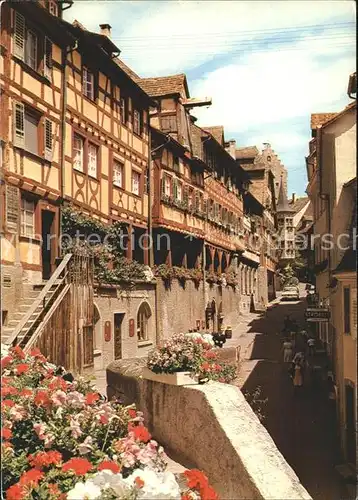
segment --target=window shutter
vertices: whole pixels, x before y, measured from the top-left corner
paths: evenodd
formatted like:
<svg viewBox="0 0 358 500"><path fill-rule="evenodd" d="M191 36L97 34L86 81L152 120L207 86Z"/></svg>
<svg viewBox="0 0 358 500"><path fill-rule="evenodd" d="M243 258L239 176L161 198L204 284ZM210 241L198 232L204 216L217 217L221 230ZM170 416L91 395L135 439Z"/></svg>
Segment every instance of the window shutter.
<svg viewBox="0 0 358 500"><path fill-rule="evenodd" d="M49 119L45 119L44 126L44 155L46 160L52 161L53 146L52 129L52 123Z"/></svg>
<svg viewBox="0 0 358 500"><path fill-rule="evenodd" d="M189 195L189 188L186 184L186 186L184 186L183 196L183 200L187 203L188 203Z"/></svg>
<svg viewBox="0 0 358 500"><path fill-rule="evenodd" d="M8 230L18 231L19 211L19 191L17 187L8 185L6 187L6 226Z"/></svg>
<svg viewBox="0 0 358 500"><path fill-rule="evenodd" d="M15 11L14 23L14 27L13 46L14 55L24 61L25 55L25 19L22 15Z"/></svg>
<svg viewBox="0 0 358 500"><path fill-rule="evenodd" d="M50 80L52 80L52 44L49 38L45 37L44 44L44 76Z"/></svg>
<svg viewBox="0 0 358 500"><path fill-rule="evenodd" d="M177 199L178 195L178 189L177 180L175 179L173 179L173 191L174 199Z"/></svg>
<svg viewBox="0 0 358 500"><path fill-rule="evenodd" d="M207 214L208 209L208 205L207 200L204 200L203 203L203 213L206 214Z"/></svg>
<svg viewBox="0 0 358 500"><path fill-rule="evenodd" d="M18 147L24 147L25 143L25 139L24 116L25 112L24 108L24 104L16 102L14 102L13 113L13 124L14 138L13 136L14 145Z"/></svg>

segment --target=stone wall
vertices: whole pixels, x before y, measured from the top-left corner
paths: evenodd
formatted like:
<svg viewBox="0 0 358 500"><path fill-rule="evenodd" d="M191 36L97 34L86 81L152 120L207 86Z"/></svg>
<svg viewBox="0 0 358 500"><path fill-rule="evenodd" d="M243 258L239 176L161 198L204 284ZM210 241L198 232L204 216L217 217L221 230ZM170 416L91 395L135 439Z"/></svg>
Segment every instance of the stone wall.
<svg viewBox="0 0 358 500"><path fill-rule="evenodd" d="M107 369L107 380L109 387L108 396L126 394L125 403L135 402L144 413L145 420L155 439L171 452L174 459L186 467L197 467L205 472L222 499L288 499L295 500L312 498L300 483L298 478L277 448L271 437L256 416L237 387L213 382L205 385L187 386L178 387L137 378L128 374L124 376L119 373L114 363Z"/></svg>
<svg viewBox="0 0 358 500"><path fill-rule="evenodd" d="M159 278L157 283L158 299L158 334L160 338L167 338L175 333L187 331L197 327L197 321L205 322L205 309L208 302L215 301L216 307L216 317L213 326L213 321L210 321L210 330L217 330L217 321L221 311L223 315L223 324L224 328L229 325L233 326L239 321L240 309L240 293L238 288L234 289L230 286L206 285L206 291L204 296L204 285L202 282L197 286L193 281L187 280L183 286L175 279L172 280L170 287L166 287L165 283Z"/></svg>
<svg viewBox="0 0 358 500"><path fill-rule="evenodd" d="M23 275L22 265L2 265L1 274L1 310L6 312L9 317L15 312L16 308L16 304L20 301L23 296L23 283L22 279Z"/></svg>

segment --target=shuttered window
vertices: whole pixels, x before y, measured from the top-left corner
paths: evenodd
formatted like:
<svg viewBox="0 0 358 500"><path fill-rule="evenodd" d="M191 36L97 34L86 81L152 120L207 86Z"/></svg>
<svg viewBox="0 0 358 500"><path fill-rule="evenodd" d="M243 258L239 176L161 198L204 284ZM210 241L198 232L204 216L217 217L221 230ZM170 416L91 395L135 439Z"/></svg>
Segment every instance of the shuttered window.
<svg viewBox="0 0 358 500"><path fill-rule="evenodd" d="M116 160L114 160L113 165L113 183L115 186L123 188L123 180L124 168L123 164Z"/></svg>
<svg viewBox="0 0 358 500"><path fill-rule="evenodd" d="M22 15L15 11L14 14L14 24L13 47L13 52L15 56L24 61L25 59L25 19Z"/></svg>
<svg viewBox="0 0 358 500"><path fill-rule="evenodd" d="M127 121L127 101L125 97L121 97L120 100L120 115L121 123L125 124Z"/></svg>
<svg viewBox="0 0 358 500"><path fill-rule="evenodd" d="M49 119L45 119L44 126L44 142L45 150L44 155L46 160L52 161L53 149L53 144L52 127L52 123Z"/></svg>
<svg viewBox="0 0 358 500"><path fill-rule="evenodd" d="M18 231L19 211L20 201L18 188L14 186L6 185L6 224L7 230L11 230Z"/></svg>
<svg viewBox="0 0 358 500"><path fill-rule="evenodd" d="M74 152L73 167L77 170L78 170L82 172L84 171L83 159L84 141L82 137L76 134L74 136L73 154Z"/></svg>
<svg viewBox="0 0 358 500"><path fill-rule="evenodd" d="M176 198L178 201L182 201L183 191L182 183L178 181L177 182L177 187Z"/></svg>
<svg viewBox="0 0 358 500"><path fill-rule="evenodd" d="M132 171L132 193L139 196L140 192L140 175L138 172L134 171Z"/></svg>
<svg viewBox="0 0 358 500"><path fill-rule="evenodd" d="M94 145L89 143L88 146L88 175L92 176L93 177L97 177L97 172L98 152L98 147Z"/></svg>
<svg viewBox="0 0 358 500"><path fill-rule="evenodd" d="M84 66L83 68L82 75L82 85L83 93L88 99L93 100L94 100L95 94L95 90L94 86L95 82L94 75L88 68Z"/></svg>
<svg viewBox="0 0 358 500"><path fill-rule="evenodd" d="M162 181L163 179L163 185L162 183L163 189L163 193L164 195L169 197L171 194L171 180L169 176L165 175L164 174Z"/></svg>
<svg viewBox="0 0 358 500"><path fill-rule="evenodd" d="M38 115L31 111L25 108L25 149L28 151L37 155L39 154L38 139L38 133L39 119Z"/></svg>
<svg viewBox="0 0 358 500"><path fill-rule="evenodd" d="M52 44L49 38L45 37L44 44L44 76L50 80L51 82L52 78Z"/></svg>
<svg viewBox="0 0 358 500"><path fill-rule="evenodd" d="M24 198L21 198L21 235L26 236L32 237L34 235L35 223L35 205L34 201L30 201Z"/></svg>

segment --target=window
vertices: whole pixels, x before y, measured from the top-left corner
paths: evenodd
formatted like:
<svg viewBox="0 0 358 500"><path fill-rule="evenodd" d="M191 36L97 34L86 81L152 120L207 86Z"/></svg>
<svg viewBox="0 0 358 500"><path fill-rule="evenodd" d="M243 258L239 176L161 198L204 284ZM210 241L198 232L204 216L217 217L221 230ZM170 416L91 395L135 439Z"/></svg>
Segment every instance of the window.
<svg viewBox="0 0 358 500"><path fill-rule="evenodd" d="M181 171L180 170L180 166L178 157L173 156L173 170L177 172Z"/></svg>
<svg viewBox="0 0 358 500"><path fill-rule="evenodd" d="M126 124L127 120L127 101L125 97L121 97L120 100L120 116L122 124Z"/></svg>
<svg viewBox="0 0 358 500"><path fill-rule="evenodd" d="M181 182L177 181L176 183L177 187L176 192L176 199L180 201L182 201L183 193L183 187Z"/></svg>
<svg viewBox="0 0 358 500"><path fill-rule="evenodd" d="M37 68L37 37L35 33L29 30L26 31L25 56L25 63L33 69L36 70Z"/></svg>
<svg viewBox="0 0 358 500"><path fill-rule="evenodd" d="M142 303L138 311L137 318L137 333L138 341L147 341L149 338L149 322L151 315L150 306L146 303Z"/></svg>
<svg viewBox="0 0 358 500"><path fill-rule="evenodd" d="M165 175L163 177L163 194L166 196L170 197L171 193L171 179L169 176Z"/></svg>
<svg viewBox="0 0 358 500"><path fill-rule="evenodd" d="M124 165L118 161L114 159L113 166L113 183L115 186L123 188L124 184L123 180L124 174Z"/></svg>
<svg viewBox="0 0 358 500"><path fill-rule="evenodd" d="M82 172L84 171L83 159L84 141L84 139L80 136L76 134L74 136L74 140L73 153L74 151L73 167L77 170L78 170Z"/></svg>
<svg viewBox="0 0 358 500"><path fill-rule="evenodd" d="M140 135L141 133L141 115L139 111L135 109L134 108L133 117L133 130L135 134Z"/></svg>
<svg viewBox="0 0 358 500"><path fill-rule="evenodd" d="M25 109L24 118L24 145L26 150L37 155L39 153L38 140L38 135L39 117L35 113L28 109Z"/></svg>
<svg viewBox="0 0 358 500"><path fill-rule="evenodd" d="M89 175L96 178L97 176L97 170L98 152L98 148L96 145L89 143L88 146L88 175Z"/></svg>
<svg viewBox="0 0 358 500"><path fill-rule="evenodd" d="M144 192L145 194L149 194L149 170L148 167L145 171L144 176Z"/></svg>
<svg viewBox="0 0 358 500"><path fill-rule="evenodd" d="M93 100L94 100L95 96L94 79L94 74L85 66L83 66L82 75L82 87L83 93L88 99Z"/></svg>
<svg viewBox="0 0 358 500"><path fill-rule="evenodd" d="M52 127L52 123L49 119L45 119L44 124L44 155L46 160L52 161L53 144Z"/></svg>
<svg viewBox="0 0 358 500"><path fill-rule="evenodd" d="M140 192L140 175L138 172L134 171L132 171L132 193L138 196L139 196Z"/></svg>
<svg viewBox="0 0 358 500"><path fill-rule="evenodd" d="M350 334L351 332L351 328L350 309L350 288L348 287L344 287L343 292L343 296L344 316L344 333L346 334Z"/></svg>
<svg viewBox="0 0 358 500"><path fill-rule="evenodd" d="M58 8L56 2L53 0L49 0L48 3L48 7L47 7L51 15L56 16L58 16Z"/></svg>
<svg viewBox="0 0 358 500"><path fill-rule="evenodd" d="M35 219L34 215L35 211L35 205L34 201L30 201L24 198L21 198L21 235L30 237L34 235L35 223L34 225Z"/></svg>

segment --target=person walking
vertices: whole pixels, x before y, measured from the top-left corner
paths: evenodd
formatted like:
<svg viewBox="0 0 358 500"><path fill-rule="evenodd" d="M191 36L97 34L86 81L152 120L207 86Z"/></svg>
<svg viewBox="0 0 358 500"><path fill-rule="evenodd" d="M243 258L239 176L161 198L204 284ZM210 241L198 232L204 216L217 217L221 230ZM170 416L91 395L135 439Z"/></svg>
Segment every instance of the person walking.
<svg viewBox="0 0 358 500"><path fill-rule="evenodd" d="M303 386L303 378L302 369L301 365L296 363L294 368L293 385L295 389Z"/></svg>
<svg viewBox="0 0 358 500"><path fill-rule="evenodd" d="M307 339L308 351L309 356L314 356L315 352L315 339L311 337Z"/></svg>
<svg viewBox="0 0 358 500"><path fill-rule="evenodd" d="M283 359L284 363L288 363L292 362L293 348L292 342L287 338L286 338L283 343L282 349L283 353Z"/></svg>

